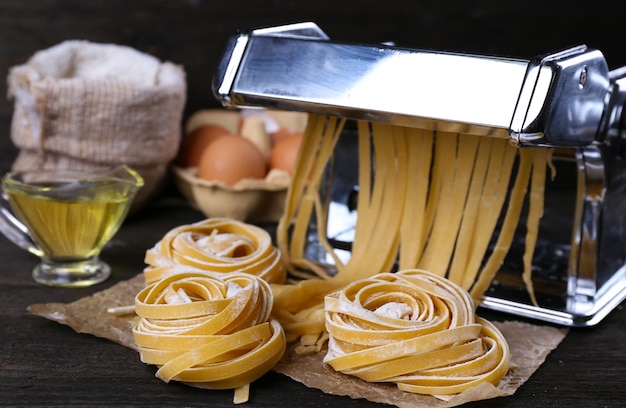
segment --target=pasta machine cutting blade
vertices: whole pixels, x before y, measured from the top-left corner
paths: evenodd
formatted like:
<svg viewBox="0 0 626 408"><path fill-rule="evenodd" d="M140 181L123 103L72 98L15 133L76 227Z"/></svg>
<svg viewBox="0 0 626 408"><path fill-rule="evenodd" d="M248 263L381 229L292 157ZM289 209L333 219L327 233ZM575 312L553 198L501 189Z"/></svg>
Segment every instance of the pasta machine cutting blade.
<svg viewBox="0 0 626 408"><path fill-rule="evenodd" d="M533 278L538 304L531 304L527 298L516 261L506 261L482 300L483 307L570 326L594 326L626 298L626 173L624 136L626 93L626 67L610 71L602 52L583 45L526 60L522 59L404 48L388 45L364 45L332 41L315 23L300 23L236 33L228 44L213 83L214 95L228 108L270 108L325 114L432 130L468 133L489 137L506 138L519 147L555 148L554 163L558 175L546 191L545 207L535 256ZM328 172L341 175L343 190L333 190L330 206L341 209L329 211L328 235L339 251L350 244L349 225L353 215L349 196L356 191L356 177L343 171ZM354 158L355 147L349 137L342 138L336 152L342 164ZM524 242L521 234L515 241Z"/></svg>

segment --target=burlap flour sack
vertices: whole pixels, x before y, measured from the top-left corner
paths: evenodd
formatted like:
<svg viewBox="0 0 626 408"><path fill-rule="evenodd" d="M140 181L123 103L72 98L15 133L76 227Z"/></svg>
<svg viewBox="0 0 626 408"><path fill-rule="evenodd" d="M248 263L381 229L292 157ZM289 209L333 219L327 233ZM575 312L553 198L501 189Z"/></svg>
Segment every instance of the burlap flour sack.
<svg viewBox="0 0 626 408"><path fill-rule="evenodd" d="M183 68L168 62L164 62L129 47L110 44L97 44L86 41L70 40L36 53L25 64L11 68L8 77L9 98L14 99L14 110L10 138L21 151L12 166L12 170L64 168L99 168L115 164L126 164L136 169L145 178L145 186L135 198L135 209L156 193L167 171L169 162L175 157L180 142L182 114L186 98L186 80Z"/></svg>

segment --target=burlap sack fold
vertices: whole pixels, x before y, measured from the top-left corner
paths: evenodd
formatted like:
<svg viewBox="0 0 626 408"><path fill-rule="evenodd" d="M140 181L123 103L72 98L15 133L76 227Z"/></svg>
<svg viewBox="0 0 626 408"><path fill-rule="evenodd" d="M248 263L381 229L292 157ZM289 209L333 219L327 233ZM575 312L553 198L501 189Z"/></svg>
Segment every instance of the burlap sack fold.
<svg viewBox="0 0 626 408"><path fill-rule="evenodd" d="M13 67L8 74L8 96L15 101L11 129L11 140L21 151L12 166L12 170L64 168L89 169L124 163L136 169L145 178L145 186L134 201L138 207L156 193L167 171L169 162L175 157L180 142L183 109L186 101L186 80L183 68L169 62L161 62L156 58L129 47L112 44L99 44L86 41L70 40L36 53L23 65Z"/></svg>

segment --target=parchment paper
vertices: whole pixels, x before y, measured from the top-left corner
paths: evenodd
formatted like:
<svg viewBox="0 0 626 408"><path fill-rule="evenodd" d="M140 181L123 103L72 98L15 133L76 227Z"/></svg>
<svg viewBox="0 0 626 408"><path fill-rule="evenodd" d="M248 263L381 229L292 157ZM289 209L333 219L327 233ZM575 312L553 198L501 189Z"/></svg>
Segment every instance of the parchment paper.
<svg viewBox="0 0 626 408"><path fill-rule="evenodd" d="M419 395L400 391L394 384L371 383L336 372L322 362L324 352L302 356L295 354L293 347L288 347L286 354L274 370L287 376L309 387L319 389L325 393L366 399L370 401L405 407L453 407L468 402L512 395L539 367L551 351L557 347L567 334L568 330L513 321L493 322L500 330L507 340L511 353L511 364L516 367L505 376L498 387L488 384L483 384L448 399ZM32 313L69 326L79 333L85 333L104 338L136 350L131 330L134 314L117 316L109 312L109 308L134 305L134 296L145 286L144 275L140 274L133 278L120 283L108 289L70 303L33 304L27 309Z"/></svg>

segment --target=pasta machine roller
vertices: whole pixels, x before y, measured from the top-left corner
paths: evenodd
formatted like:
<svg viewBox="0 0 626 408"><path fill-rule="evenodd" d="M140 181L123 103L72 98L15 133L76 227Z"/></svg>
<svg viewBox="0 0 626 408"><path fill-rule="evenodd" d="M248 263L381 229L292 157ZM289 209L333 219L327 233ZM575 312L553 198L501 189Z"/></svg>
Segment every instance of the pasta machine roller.
<svg viewBox="0 0 626 408"><path fill-rule="evenodd" d="M581 46L539 56L529 60L428 50L408 49L386 44L366 45L332 41L314 22L237 32L229 43L213 81L213 91L224 107L232 108L265 108L318 113L426 129L470 133L488 137L506 138L521 148L554 148L553 161L557 176L545 193L545 207L533 263L533 282L538 304L529 301L515 256L508 256L482 300L482 307L568 326L594 326L626 298L626 189L625 140L626 67L610 71L601 51ZM357 191L356 175L345 169L337 169L335 177L341 177L332 193L327 229L330 241L335 243L338 251L349 251L351 225L354 221L352 198ZM335 151L340 163L355 161L355 138L342 137ZM522 249L524 236L516 237L510 252ZM315 239L312 235L309 254L315 259ZM322 264L329 261L320 257L317 261Z"/></svg>

